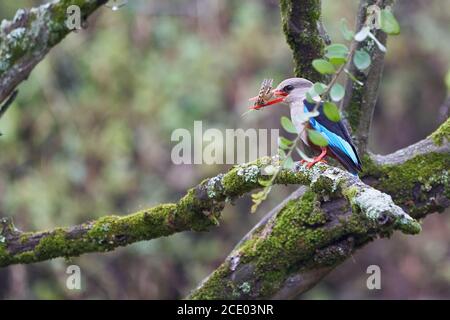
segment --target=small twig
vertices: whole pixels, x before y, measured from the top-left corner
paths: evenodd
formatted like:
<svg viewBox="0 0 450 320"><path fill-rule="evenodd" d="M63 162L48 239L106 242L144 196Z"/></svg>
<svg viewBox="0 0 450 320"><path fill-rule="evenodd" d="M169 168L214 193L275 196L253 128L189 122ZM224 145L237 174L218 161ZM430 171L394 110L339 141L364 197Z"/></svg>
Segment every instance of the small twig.
<svg viewBox="0 0 450 320"><path fill-rule="evenodd" d="M0 108L0 120L4 114L8 109L14 101L16 98L18 94L18 90L15 90L7 99Z"/></svg>

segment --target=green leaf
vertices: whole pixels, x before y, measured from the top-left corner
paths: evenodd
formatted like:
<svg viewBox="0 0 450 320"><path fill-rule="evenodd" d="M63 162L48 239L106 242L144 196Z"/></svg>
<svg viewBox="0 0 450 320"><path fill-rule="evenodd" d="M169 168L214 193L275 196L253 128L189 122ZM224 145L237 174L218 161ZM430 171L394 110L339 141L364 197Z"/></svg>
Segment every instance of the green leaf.
<svg viewBox="0 0 450 320"><path fill-rule="evenodd" d="M289 149L293 142L290 140L283 137L279 137L278 140L278 144L280 148L285 149Z"/></svg>
<svg viewBox="0 0 450 320"><path fill-rule="evenodd" d="M331 44L325 48L326 54L324 55L328 58L336 57L345 58L348 54L349 50L346 45L338 43L334 44Z"/></svg>
<svg viewBox="0 0 450 320"><path fill-rule="evenodd" d="M328 142L324 135L317 131L310 129L308 129L308 137L311 142L316 145L322 147L324 147L328 145Z"/></svg>
<svg viewBox="0 0 450 320"><path fill-rule="evenodd" d="M387 51L386 47L374 36L376 35L374 35L370 32L369 31L368 36L372 39L373 39L376 44L378 47L380 51L385 52Z"/></svg>
<svg viewBox="0 0 450 320"><path fill-rule="evenodd" d="M327 87L325 84L318 82L316 83L315 83L313 87L315 92L319 95L323 94L325 91Z"/></svg>
<svg viewBox="0 0 450 320"><path fill-rule="evenodd" d="M258 200L263 199L266 193L266 192L267 191L263 190L252 194L251 197L254 200Z"/></svg>
<svg viewBox="0 0 450 320"><path fill-rule="evenodd" d="M310 98L314 100L312 101L316 101L313 99L320 99L320 96L316 91L314 86L310 88L307 93L312 97Z"/></svg>
<svg viewBox="0 0 450 320"><path fill-rule="evenodd" d="M381 11L380 20L380 25L382 30L386 33L390 35L398 35L400 32L400 26L394 15L390 10L384 9Z"/></svg>
<svg viewBox="0 0 450 320"><path fill-rule="evenodd" d="M330 91L330 96L333 101L337 102L341 100L344 96L345 94L345 90L343 86L338 83L334 84Z"/></svg>
<svg viewBox="0 0 450 320"><path fill-rule="evenodd" d="M305 96L306 96L307 101L310 103L315 103L315 102L312 96L309 92L306 92Z"/></svg>
<svg viewBox="0 0 450 320"><path fill-rule="evenodd" d="M251 195L253 203L253 204L251 208L251 213L255 213L260 204L266 199L271 189L272 185L268 185L270 186L265 187L262 191L255 193Z"/></svg>
<svg viewBox="0 0 450 320"><path fill-rule="evenodd" d="M317 111L314 111L313 109L313 111L305 113L304 112L304 116L308 118L308 120L311 118L315 117L321 114Z"/></svg>
<svg viewBox="0 0 450 320"><path fill-rule="evenodd" d="M345 63L347 60L346 58L340 57L332 57L328 59L330 60L329 61L336 67L338 67Z"/></svg>
<svg viewBox="0 0 450 320"><path fill-rule="evenodd" d="M287 157L283 163L283 168L288 169L293 169L294 165L294 162L292 158L290 157L288 157L288 159Z"/></svg>
<svg viewBox="0 0 450 320"><path fill-rule="evenodd" d="M369 67L371 63L371 58L369 54L363 49L360 49L356 51L353 58L353 61L355 65L359 70L363 70Z"/></svg>
<svg viewBox="0 0 450 320"><path fill-rule="evenodd" d="M329 61L322 59L314 59L312 63L313 66L319 73L324 74L334 74L336 71L335 67Z"/></svg>
<svg viewBox="0 0 450 320"><path fill-rule="evenodd" d="M287 132L297 134L297 131L294 125L290 119L285 116L281 117L281 124L282 126Z"/></svg>
<svg viewBox="0 0 450 320"><path fill-rule="evenodd" d="M354 32L349 29L347 23L346 19L344 17L341 21L340 26L340 30L345 40L350 41L352 40L354 36Z"/></svg>
<svg viewBox="0 0 450 320"><path fill-rule="evenodd" d="M319 115L319 112L317 111L310 111L312 112L308 112L294 115L295 119L293 119L297 122L304 122L302 123L309 121L309 119L315 117ZM315 102L313 101L313 103L317 103Z"/></svg>
<svg viewBox="0 0 450 320"><path fill-rule="evenodd" d="M341 118L340 113L338 107L334 103L326 101L323 108L325 114L328 119L334 122L338 122Z"/></svg>

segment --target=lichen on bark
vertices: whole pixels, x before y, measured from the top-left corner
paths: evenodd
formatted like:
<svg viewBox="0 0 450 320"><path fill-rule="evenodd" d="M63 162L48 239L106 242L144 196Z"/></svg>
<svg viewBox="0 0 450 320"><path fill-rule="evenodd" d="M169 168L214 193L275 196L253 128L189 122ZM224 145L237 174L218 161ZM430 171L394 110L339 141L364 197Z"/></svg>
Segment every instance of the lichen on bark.
<svg viewBox="0 0 450 320"><path fill-rule="evenodd" d="M300 199L290 200L264 227L259 229L231 253L225 262L197 289L188 298L193 299L238 299L271 298L293 275L305 274L319 270L328 270L348 257L358 247L377 236L388 236L396 229L409 233L417 233L420 229L418 223L409 217L386 196L366 201L363 195L376 193L381 196L381 192L368 188L361 189L359 185L354 186L332 183L333 178L339 177L339 173L333 174L322 168L322 172L329 182L326 188L315 193L311 187ZM311 180L311 184L318 183L318 180ZM384 206L380 207L378 201L382 201ZM241 290L244 285L246 292ZM316 176L311 172L311 177Z"/></svg>

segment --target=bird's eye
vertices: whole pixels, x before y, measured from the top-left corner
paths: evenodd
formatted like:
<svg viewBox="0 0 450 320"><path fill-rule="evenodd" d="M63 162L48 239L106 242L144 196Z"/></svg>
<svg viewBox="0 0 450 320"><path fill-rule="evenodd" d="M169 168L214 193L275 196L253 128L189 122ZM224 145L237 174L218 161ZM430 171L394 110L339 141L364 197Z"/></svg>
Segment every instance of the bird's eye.
<svg viewBox="0 0 450 320"><path fill-rule="evenodd" d="M288 93L294 89L294 86L292 85L286 85L283 89L284 92Z"/></svg>

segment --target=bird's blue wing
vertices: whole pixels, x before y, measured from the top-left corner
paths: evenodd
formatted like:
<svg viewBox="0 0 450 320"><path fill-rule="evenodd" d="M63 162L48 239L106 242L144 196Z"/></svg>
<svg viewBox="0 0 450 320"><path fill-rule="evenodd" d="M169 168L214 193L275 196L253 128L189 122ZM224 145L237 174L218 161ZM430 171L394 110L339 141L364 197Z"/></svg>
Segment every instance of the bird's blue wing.
<svg viewBox="0 0 450 320"><path fill-rule="evenodd" d="M361 162L356 149L348 132L341 121L335 122L332 121L327 118L323 111L323 104L319 108L319 115L309 120L311 127L315 130L322 133L326 138L328 142L328 146L331 151L346 168L348 170L353 173L361 170ZM314 108L315 104L308 103L305 99L304 104L305 112L310 112Z"/></svg>

